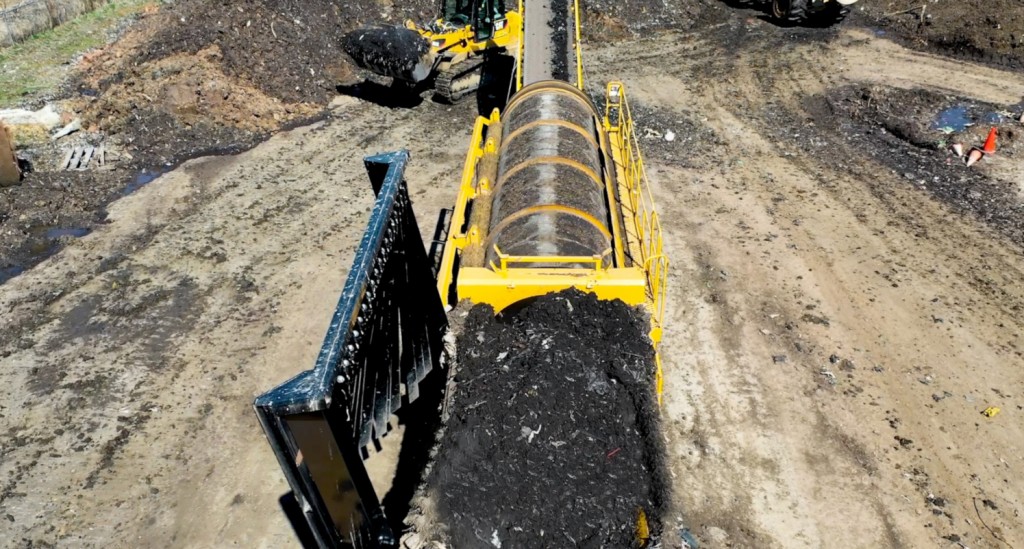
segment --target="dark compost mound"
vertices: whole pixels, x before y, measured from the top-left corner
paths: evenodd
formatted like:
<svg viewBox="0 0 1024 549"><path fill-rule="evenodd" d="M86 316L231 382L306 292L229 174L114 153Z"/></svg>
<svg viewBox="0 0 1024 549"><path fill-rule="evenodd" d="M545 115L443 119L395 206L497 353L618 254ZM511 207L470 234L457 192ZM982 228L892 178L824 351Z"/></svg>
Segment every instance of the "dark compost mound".
<svg viewBox="0 0 1024 549"><path fill-rule="evenodd" d="M267 94L288 102L326 103L335 94L332 71L344 58L342 40L344 33L366 23L391 19L397 22L405 18L422 20L432 12L433 4L422 0L407 1L387 17L383 14L380 4L371 0L343 2L335 0L237 0L229 3L206 0L182 0L169 6L176 22L158 33L140 54L141 61L159 58L175 53L193 53L211 45L217 45L223 53L223 65L226 74L246 79Z"/></svg>
<svg viewBox="0 0 1024 549"><path fill-rule="evenodd" d="M343 49L359 67L371 70L379 74L413 82L418 82L426 78L431 69L431 59L428 54L430 50L430 43L416 31L404 27L384 26L361 28L346 34L343 40Z"/></svg>
<svg viewBox="0 0 1024 549"><path fill-rule="evenodd" d="M626 548L635 546L638 509L644 509L654 530L665 495L663 451L657 429L658 410L653 388L654 360L645 314L620 302L599 301L591 295L573 290L541 297L513 314L507 312L495 318L489 305L472 308L458 343L459 362L453 404L426 487L436 498L437 519L447 527L451 547L593 547Z"/></svg>

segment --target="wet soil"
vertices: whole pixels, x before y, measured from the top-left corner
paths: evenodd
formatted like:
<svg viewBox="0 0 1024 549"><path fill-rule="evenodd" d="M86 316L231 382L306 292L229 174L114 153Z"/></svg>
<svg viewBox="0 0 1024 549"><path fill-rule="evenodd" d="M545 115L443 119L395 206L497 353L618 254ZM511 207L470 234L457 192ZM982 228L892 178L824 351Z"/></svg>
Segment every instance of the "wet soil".
<svg viewBox="0 0 1024 549"><path fill-rule="evenodd" d="M885 2L874 2L862 0L855 7L851 23L872 27L880 36L890 36L911 47L931 50L958 57L1016 69L1024 69L1024 4L1016 0L966 0L927 2L920 0L889 0Z"/></svg>
<svg viewBox="0 0 1024 549"><path fill-rule="evenodd" d="M327 104L336 94L336 87L355 78L342 49L342 34L364 22L398 22L406 18L422 20L434 9L431 2L416 2L396 8L369 0L343 3L324 0L309 2L280 2L257 0L227 4L208 0L186 0L148 11L130 26L116 43L81 56L69 82L59 94L67 120L81 118L84 130L53 144L46 139L19 145L18 155L32 163L33 169L20 186L0 189L0 284L58 251L65 241L45 237L44 227L89 227L104 219L104 207L127 190L144 170L165 171L194 157L240 152L267 138L273 132L321 118ZM111 161L107 170L76 173L58 171L58 163L69 147L103 144Z"/></svg>
<svg viewBox="0 0 1024 549"><path fill-rule="evenodd" d="M447 543L452 547L508 546L513 547L563 546L623 548L636 546L636 522L642 508L657 533L662 508L667 499L662 441L658 425L658 406L653 390L654 361L645 314L620 302L603 302L576 289L544 296L518 309L495 316L489 305L471 308L458 341L458 367L450 412L425 489L436 501L437 518L447 527Z"/></svg>
<svg viewBox="0 0 1024 549"><path fill-rule="evenodd" d="M991 128L997 129L998 158L989 157L981 162L1018 162L1024 145L1024 127L1011 115L1010 106L989 104L963 97L951 96L927 90L905 90L882 87L851 86L833 90L824 97L809 98L807 110L817 124L805 130L809 135L801 149L806 154L814 154L823 148L831 148L835 153L835 163L842 165L852 149L860 150L904 179L907 185L927 191L959 212L973 216L995 228L1012 241L1024 242L1024 203L1017 180L966 166L965 161L950 149L957 142L967 151L973 147L981 148ZM962 126L955 130L942 115L952 110L956 113L962 109Z"/></svg>

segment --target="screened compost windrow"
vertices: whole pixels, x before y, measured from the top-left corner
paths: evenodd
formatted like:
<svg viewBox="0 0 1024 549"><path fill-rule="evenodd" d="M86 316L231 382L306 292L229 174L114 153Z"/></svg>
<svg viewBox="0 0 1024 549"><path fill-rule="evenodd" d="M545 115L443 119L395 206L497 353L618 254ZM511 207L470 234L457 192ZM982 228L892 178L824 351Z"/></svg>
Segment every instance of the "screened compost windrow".
<svg viewBox="0 0 1024 549"><path fill-rule="evenodd" d="M617 301L599 301L592 295L572 290L543 296L513 312L509 310L495 317L489 305L471 308L458 341L458 366L449 413L425 487L449 547L588 547L628 548L636 546L638 511L643 509L655 532L665 494L663 450L658 433L658 411L653 388L654 353L647 335L648 323L644 312Z"/></svg>

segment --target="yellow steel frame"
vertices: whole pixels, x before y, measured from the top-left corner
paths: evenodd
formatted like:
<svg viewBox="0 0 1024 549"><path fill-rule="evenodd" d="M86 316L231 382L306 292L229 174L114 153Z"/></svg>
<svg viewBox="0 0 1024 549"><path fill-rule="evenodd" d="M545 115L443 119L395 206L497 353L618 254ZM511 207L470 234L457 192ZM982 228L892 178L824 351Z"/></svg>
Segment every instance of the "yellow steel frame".
<svg viewBox="0 0 1024 549"><path fill-rule="evenodd" d="M524 11L524 0L519 0L518 5L518 12L520 19L520 33L521 37L516 50L516 70L515 91L519 91L523 86L523 82L522 65L525 42L524 29L522 23L525 14Z"/></svg>
<svg viewBox="0 0 1024 549"><path fill-rule="evenodd" d="M498 111L494 110L489 118L481 116L477 117L471 137L470 145L468 149L456 202L450 222L449 229L437 276L437 285L443 304L448 307L449 288L454 281L454 268L457 255L470 243L467 210L472 200L481 193L475 184L477 163L485 151L483 139L484 129L492 124L500 123Z"/></svg>
<svg viewBox="0 0 1024 549"><path fill-rule="evenodd" d="M584 82L582 56L580 24L580 15L579 0L574 0L573 6L574 22L574 31L575 35L574 46L576 56L577 70L577 76L576 85L580 90L584 90Z"/></svg>
<svg viewBox="0 0 1024 549"><path fill-rule="evenodd" d="M599 256L524 256L508 255L492 245L494 260L487 266L459 266L457 277L454 271L459 256L469 244L479 244L481 237L468 224L468 214L474 200L485 191L477 181L477 165L482 157L499 149L501 144L483 138L486 127L501 123L499 113L495 110L490 117L477 117L438 274L437 286L443 303L448 306L450 289L454 283L458 298L491 305L499 311L519 301L572 287L593 293L601 299L619 299L630 305L646 304L650 311L651 330L649 334L656 352L656 390L660 403L663 386L663 369L658 347L662 338L669 262L664 252L662 228L654 204L636 137L624 87L619 81L608 84L601 142L609 149L615 178L608 186L613 215L622 215L624 234L619 232L617 223L613 223L615 246Z"/></svg>
<svg viewBox="0 0 1024 549"><path fill-rule="evenodd" d="M505 24L503 28L495 31L491 38L481 41L477 41L473 27L469 24L463 27L453 28L447 32L434 33L425 28L421 28L411 21L406 21L406 27L416 31L422 36L431 42L432 49L436 51L445 48L447 53L451 55L472 55L496 48L501 48L521 50L523 38L522 5L518 11L509 11L505 13Z"/></svg>
<svg viewBox="0 0 1024 549"><path fill-rule="evenodd" d="M662 338L669 264L663 248L664 242L660 219L654 207L654 203L636 136L624 85L620 82L610 82L606 89L606 106L604 120L604 128L609 140L619 186L618 193L623 217L627 219L626 229L629 252L635 264L641 265L646 277L647 297L651 310L651 328L650 336L656 351L656 388L660 404L663 382L663 374L658 346Z"/></svg>

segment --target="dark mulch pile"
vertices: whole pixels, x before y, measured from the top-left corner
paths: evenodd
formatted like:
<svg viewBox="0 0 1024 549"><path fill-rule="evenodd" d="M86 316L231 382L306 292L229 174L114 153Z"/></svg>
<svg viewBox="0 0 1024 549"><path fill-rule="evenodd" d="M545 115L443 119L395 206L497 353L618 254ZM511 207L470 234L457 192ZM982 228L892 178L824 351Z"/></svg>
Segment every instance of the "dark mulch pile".
<svg viewBox="0 0 1024 549"><path fill-rule="evenodd" d="M438 518L447 528L450 547L591 547L626 548L635 546L637 510L644 508L656 531L662 504L667 501L662 442L658 430L658 412L653 387L653 357L645 314L620 302L600 301L588 294L572 290L542 297L516 312L494 316L490 306L475 306L470 312L458 342L459 360L454 401L426 487L436 496Z"/></svg>
<svg viewBox="0 0 1024 549"><path fill-rule="evenodd" d="M390 26L376 26L357 29L347 34L343 40L344 50L359 67L371 70L377 73L412 82L424 80L429 73L432 59L427 55L430 50L430 43L417 32L404 27Z"/></svg>
<svg viewBox="0 0 1024 549"><path fill-rule="evenodd" d="M289 102L324 103L334 96L336 81L333 75L346 58L342 45L343 34L366 23L397 22L409 18L419 21L429 19L434 10L433 2L421 0L405 2L386 17L380 4L370 1L343 2L328 0L239 0L228 3L205 0L183 0L167 8L178 23L161 30L140 54L140 62L182 52L196 52L215 43L223 53L223 66L226 74L243 78L270 95Z"/></svg>
<svg viewBox="0 0 1024 549"><path fill-rule="evenodd" d="M717 22L723 17L727 17L727 8L718 0L688 0L684 2L657 0L632 0L625 2L614 0L580 0L580 6L583 17L581 29L585 43L595 43L632 35L641 36L653 31L663 29L691 29L699 25Z"/></svg>

